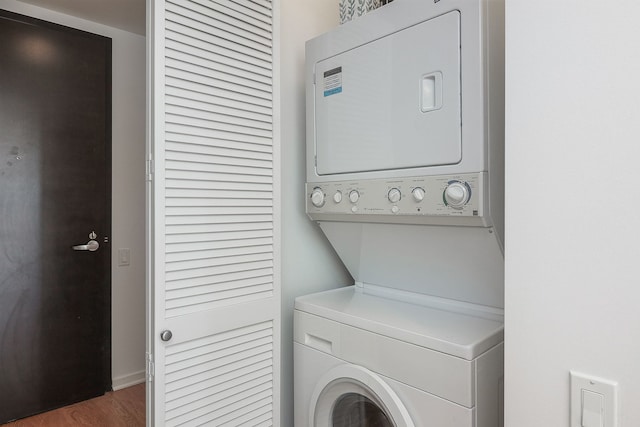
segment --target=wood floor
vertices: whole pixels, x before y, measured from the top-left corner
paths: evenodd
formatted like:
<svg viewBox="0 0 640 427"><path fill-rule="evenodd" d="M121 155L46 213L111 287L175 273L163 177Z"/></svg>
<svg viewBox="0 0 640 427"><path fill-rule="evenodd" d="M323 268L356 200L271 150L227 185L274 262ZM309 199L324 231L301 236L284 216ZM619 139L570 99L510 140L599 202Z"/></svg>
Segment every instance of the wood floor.
<svg viewBox="0 0 640 427"><path fill-rule="evenodd" d="M145 427L145 384L140 384L114 392L109 392L103 396L51 411L2 425L2 427L66 427L70 426L123 427Z"/></svg>

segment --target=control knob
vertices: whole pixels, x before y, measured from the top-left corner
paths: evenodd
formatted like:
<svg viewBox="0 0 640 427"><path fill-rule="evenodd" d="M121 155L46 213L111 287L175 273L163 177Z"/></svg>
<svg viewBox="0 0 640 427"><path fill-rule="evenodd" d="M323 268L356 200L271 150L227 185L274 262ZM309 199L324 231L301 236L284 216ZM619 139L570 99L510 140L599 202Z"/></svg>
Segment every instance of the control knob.
<svg viewBox="0 0 640 427"><path fill-rule="evenodd" d="M356 190L352 190L349 194L349 199L351 203L356 203L359 199L360 195L358 191Z"/></svg>
<svg viewBox="0 0 640 427"><path fill-rule="evenodd" d="M413 189L412 194L413 197L416 202L420 202L424 200L425 195L425 191L423 188L417 187Z"/></svg>
<svg viewBox="0 0 640 427"><path fill-rule="evenodd" d="M470 189L467 183L465 183L458 181L452 181L447 187L444 192L445 203L449 206L453 208L459 209L463 207L469 201L471 193Z"/></svg>
<svg viewBox="0 0 640 427"><path fill-rule="evenodd" d="M390 202L395 203L399 202L401 198L401 193L399 189L397 188L392 188L388 193L388 198Z"/></svg>
<svg viewBox="0 0 640 427"><path fill-rule="evenodd" d="M319 208L323 206L325 202L325 196L321 188L314 188L314 189L311 194L311 201L314 206Z"/></svg>
<svg viewBox="0 0 640 427"><path fill-rule="evenodd" d="M336 203L340 203L342 200L342 195L341 191L336 191L336 192L333 197L334 202Z"/></svg>

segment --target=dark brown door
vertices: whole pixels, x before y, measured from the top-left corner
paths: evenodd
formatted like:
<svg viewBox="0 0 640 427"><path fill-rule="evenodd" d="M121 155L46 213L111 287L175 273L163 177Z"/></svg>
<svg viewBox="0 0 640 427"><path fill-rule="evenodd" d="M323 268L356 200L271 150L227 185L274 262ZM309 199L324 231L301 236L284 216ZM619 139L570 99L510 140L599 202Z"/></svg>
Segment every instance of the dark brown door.
<svg viewBox="0 0 640 427"><path fill-rule="evenodd" d="M103 394L111 388L110 345L111 302L110 267L110 225L111 165L111 40L106 38L0 10L0 422L23 417ZM95 244L71 249L77 245L86 245L92 239L100 246L94 251Z"/></svg>

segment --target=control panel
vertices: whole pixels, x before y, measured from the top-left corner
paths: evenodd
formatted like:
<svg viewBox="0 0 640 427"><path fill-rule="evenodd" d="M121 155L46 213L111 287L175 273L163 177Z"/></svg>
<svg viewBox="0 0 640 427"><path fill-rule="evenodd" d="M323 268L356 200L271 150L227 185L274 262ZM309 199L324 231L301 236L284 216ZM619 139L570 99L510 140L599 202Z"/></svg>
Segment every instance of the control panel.
<svg viewBox="0 0 640 427"><path fill-rule="evenodd" d="M343 215L383 215L425 217L431 216L448 217L483 217L484 174L478 173L442 176L427 176L407 178L311 183L307 183L307 213L312 217L316 214Z"/></svg>

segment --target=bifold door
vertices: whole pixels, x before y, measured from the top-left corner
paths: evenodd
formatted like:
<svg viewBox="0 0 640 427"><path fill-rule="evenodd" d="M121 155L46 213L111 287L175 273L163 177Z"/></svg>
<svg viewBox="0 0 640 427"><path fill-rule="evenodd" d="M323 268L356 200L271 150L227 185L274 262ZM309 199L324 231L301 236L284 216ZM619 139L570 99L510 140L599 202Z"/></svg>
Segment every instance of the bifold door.
<svg viewBox="0 0 640 427"><path fill-rule="evenodd" d="M148 416L149 426L207 425L224 426L279 426L279 295L276 265L277 243L277 219L274 215L274 182L278 182L274 162L274 73L273 48L274 20L277 14L273 1L221 0L149 0L150 94L149 201L149 263Z"/></svg>

